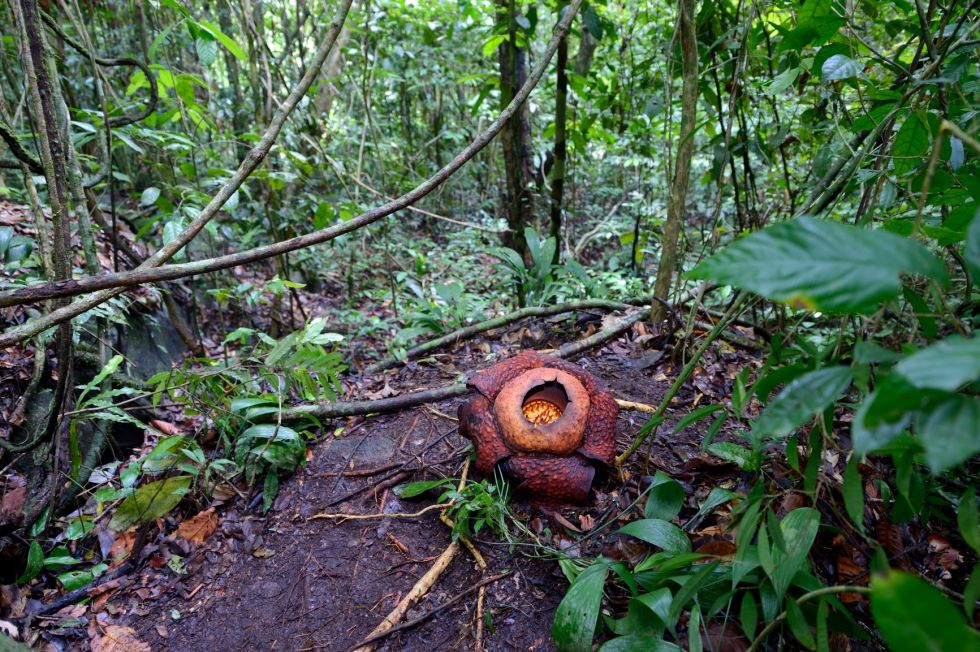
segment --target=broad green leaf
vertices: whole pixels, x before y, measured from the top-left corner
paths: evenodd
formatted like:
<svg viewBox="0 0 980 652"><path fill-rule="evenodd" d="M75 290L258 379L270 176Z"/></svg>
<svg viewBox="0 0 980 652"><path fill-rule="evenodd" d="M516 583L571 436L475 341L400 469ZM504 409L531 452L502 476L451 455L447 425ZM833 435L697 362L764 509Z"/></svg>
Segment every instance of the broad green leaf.
<svg viewBox="0 0 980 652"><path fill-rule="evenodd" d="M814 649L817 645L799 605L791 597L786 603L787 621L791 631L798 641L804 645L806 649Z"/></svg>
<svg viewBox="0 0 980 652"><path fill-rule="evenodd" d="M204 29L209 33L218 41L234 56L241 61L246 62L248 58L244 50L231 38L222 32L219 27L208 21L197 21L197 26Z"/></svg>
<svg viewBox="0 0 980 652"><path fill-rule="evenodd" d="M980 279L980 210L978 210L974 216L967 231L966 239L964 247L964 255L972 277L975 283Z"/></svg>
<svg viewBox="0 0 980 652"><path fill-rule="evenodd" d="M676 481L668 477L662 472L658 471L654 476L651 488L649 491L644 513L645 518L668 520L676 516L682 507L685 496L684 488Z"/></svg>
<svg viewBox="0 0 980 652"><path fill-rule="evenodd" d="M675 525L667 521L649 518L635 521L628 524L620 529L620 533L632 536L659 547L667 552L676 553L684 553L692 551L690 541L685 533Z"/></svg>
<svg viewBox="0 0 980 652"><path fill-rule="evenodd" d="M749 639L755 638L755 630L758 623L758 608L754 597L752 591L746 591L743 596L739 617L741 624L743 630Z"/></svg>
<svg viewBox="0 0 980 652"><path fill-rule="evenodd" d="M977 552L980 553L980 516L978 516L978 508L975 491L975 487L971 486L964 494L960 501L957 511L957 516L958 524L961 535L966 543Z"/></svg>
<svg viewBox="0 0 980 652"><path fill-rule="evenodd" d="M119 504L115 513L109 523L109 528L118 531L122 531L135 524L147 522L164 515L176 506L188 491L193 478L189 476L176 476L144 484Z"/></svg>
<svg viewBox="0 0 980 652"><path fill-rule="evenodd" d="M765 89L766 93L774 96L782 92L791 86L796 80L801 72L801 68L798 67L794 68L790 68L777 75L768 85Z"/></svg>
<svg viewBox="0 0 980 652"><path fill-rule="evenodd" d="M707 447L708 452L726 461L737 464L742 469L748 471L758 470L761 459L761 456L754 451L743 446L729 442L716 442Z"/></svg>
<svg viewBox="0 0 980 652"><path fill-rule="evenodd" d="M886 231L875 231L818 219L805 217L780 223L741 239L704 261L688 274L690 278L710 280L750 290L774 300L809 309L839 313L861 313L873 311L880 302L894 298L901 289L899 275L914 273L945 281L947 277L945 268L924 246Z"/></svg>
<svg viewBox="0 0 980 652"><path fill-rule="evenodd" d="M926 410L917 423L917 433L923 444L928 465L933 474L938 474L965 461L980 452L980 398L960 396L951 396L950 398Z"/></svg>
<svg viewBox="0 0 980 652"><path fill-rule="evenodd" d="M822 65L821 70L821 77L824 82L831 82L856 77L861 74L863 67L861 63L845 55L839 54L831 55Z"/></svg>
<svg viewBox="0 0 980 652"><path fill-rule="evenodd" d="M977 602L980 601L980 564L976 564L963 591L964 601L964 609L969 623L973 621L973 615Z"/></svg>
<svg viewBox="0 0 980 652"><path fill-rule="evenodd" d="M954 391L963 385L980 379L980 337L967 338L957 335L952 335L903 359L895 367L895 371L915 388Z"/></svg>
<svg viewBox="0 0 980 652"><path fill-rule="evenodd" d="M218 45L217 41L212 38L200 38L195 41L195 47L200 64L205 67L209 67L217 60Z"/></svg>
<svg viewBox="0 0 980 652"><path fill-rule="evenodd" d="M704 502L700 506L698 511L693 520L695 521L715 508L730 501L744 498L741 494L719 487L715 487L709 493Z"/></svg>
<svg viewBox="0 0 980 652"><path fill-rule="evenodd" d="M754 422L752 432L753 440L759 442L766 436L785 436L828 407L843 394L852 381L853 373L849 367L835 366L812 371L794 380L777 395Z"/></svg>
<svg viewBox="0 0 980 652"><path fill-rule="evenodd" d="M897 174L903 174L917 168L927 157L931 141L931 131L925 114L919 112L910 114L897 133L893 144L892 153L893 166Z"/></svg>
<svg viewBox="0 0 980 652"><path fill-rule="evenodd" d="M845 22L843 18L846 14L837 0L807 0L797 12L798 23L796 28L784 34L780 49L798 51L812 43L819 44L826 41L836 33Z"/></svg>
<svg viewBox="0 0 980 652"><path fill-rule="evenodd" d="M640 634L620 637L608 641L599 648L599 652L682 652L682 648L677 645L656 637ZM564 648L558 648L564 652Z"/></svg>
<svg viewBox="0 0 980 652"><path fill-rule="evenodd" d="M36 577L43 567L44 555L43 550L38 542L32 541L28 551L27 561L23 572L17 579L16 583L20 585L25 583Z"/></svg>
<svg viewBox="0 0 980 652"><path fill-rule="evenodd" d="M716 560L702 565L700 569L692 576L686 579L682 587L677 592L671 604L669 619L669 623L672 628L676 624L681 613L690 606L691 602L699 592L713 579L717 580L719 576L714 573L719 566L721 561Z"/></svg>
<svg viewBox="0 0 980 652"><path fill-rule="evenodd" d="M552 636L559 649L565 652L588 652L592 650L592 642L598 620L608 566L605 561L599 560L580 574L568 591L557 608L552 629Z"/></svg>
<svg viewBox="0 0 980 652"><path fill-rule="evenodd" d="M668 626L670 609L673 597L669 588L663 587L648 593L643 594L633 599L634 603L641 605L646 609L657 619L659 627L662 629Z"/></svg>
<svg viewBox="0 0 980 652"><path fill-rule="evenodd" d="M857 456L853 454L845 469L843 476L843 487L842 491L846 510L852 521L863 534L864 530L864 486L863 479L857 466Z"/></svg>
<svg viewBox="0 0 980 652"><path fill-rule="evenodd" d="M934 587L924 580L912 575L892 570L887 575L872 578L871 611L879 631L892 652L954 651L959 652L975 652L980 649L980 636L966 624L960 611Z"/></svg>
<svg viewBox="0 0 980 652"><path fill-rule="evenodd" d="M146 207L154 204L161 194L161 189L151 186L145 189L141 194L139 202L141 207Z"/></svg>
<svg viewBox="0 0 980 652"><path fill-rule="evenodd" d="M782 599L794 576L804 565L820 524L820 516L818 510L811 508L798 508L785 516L780 523L780 528L785 547L785 551L775 546L771 551L771 569L767 569L767 573L770 577L778 600Z"/></svg>

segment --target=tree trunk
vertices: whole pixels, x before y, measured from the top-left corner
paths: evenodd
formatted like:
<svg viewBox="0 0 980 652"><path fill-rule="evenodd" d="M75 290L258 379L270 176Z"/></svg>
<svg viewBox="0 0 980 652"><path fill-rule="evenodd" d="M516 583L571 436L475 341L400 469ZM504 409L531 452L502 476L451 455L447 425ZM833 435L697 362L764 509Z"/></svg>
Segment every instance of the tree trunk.
<svg viewBox="0 0 980 652"><path fill-rule="evenodd" d="M679 28L682 70L682 108L681 127L668 205L667 218L661 243L661 254L654 287L654 296L664 298L668 295L677 261L677 247L684 214L685 203L694 144L694 133L696 125L698 90L698 52L694 19L695 0L678 0ZM660 303L654 299L651 306L651 324L664 320L665 310Z"/></svg>
<svg viewBox="0 0 980 652"><path fill-rule="evenodd" d="M528 105L524 103L508 122L500 135L504 157L506 182L504 196L504 203L509 231L504 237L504 244L518 252L526 262L531 261L524 233L525 226L533 224L533 202L531 192L531 184L533 180L533 162L530 143L530 125ZM516 44L517 33L515 0L498 0L496 16L499 28L507 33L508 39L499 46L500 84L500 107L506 107L527 78L526 63L526 52ZM518 296L519 303L523 308L525 297Z"/></svg>
<svg viewBox="0 0 980 652"><path fill-rule="evenodd" d="M59 82L49 66L37 2L33 0L21 0L15 11L22 39L22 60L37 129L52 215L52 256L53 276L57 281L71 278L71 248L70 225L68 216L69 202L66 183L68 178L64 143L58 127L58 108L54 85ZM70 397L73 380L73 347L71 322L63 322L57 329L57 352L58 378L46 432L52 438L54 454L49 495L53 502L61 477L59 467L62 435L61 412ZM66 306L70 300L66 298L56 298L51 303L54 309ZM37 517L41 506L35 503L29 508L30 516Z"/></svg>
<svg viewBox="0 0 980 652"><path fill-rule="evenodd" d="M551 180L550 235L555 238L556 244L553 263L559 263L562 249L561 239L562 219L562 206L564 187L567 148L566 135L567 93L567 61L568 57L567 36L559 42L557 53L555 128L554 157Z"/></svg>
<svg viewBox="0 0 980 652"><path fill-rule="evenodd" d="M245 102L241 86L240 71L238 60L227 48L222 48L230 84L232 88L234 105L232 109L232 123L236 144L235 150L237 158L243 158L248 150L248 145L242 138L247 129L247 116L244 108ZM219 25L223 32L234 38L234 32L229 8L225 4L217 9Z"/></svg>

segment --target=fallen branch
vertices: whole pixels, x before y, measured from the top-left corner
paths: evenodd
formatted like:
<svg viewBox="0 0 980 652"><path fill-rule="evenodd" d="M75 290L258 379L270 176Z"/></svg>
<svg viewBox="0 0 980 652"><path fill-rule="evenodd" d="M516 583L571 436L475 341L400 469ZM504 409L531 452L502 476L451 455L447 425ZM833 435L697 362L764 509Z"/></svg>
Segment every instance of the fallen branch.
<svg viewBox="0 0 980 652"><path fill-rule="evenodd" d="M592 299L549 306L540 306L528 307L465 327L410 348L405 353L405 360L412 360L436 349L463 341L485 332L505 326L528 317L547 317L574 311L598 309L609 310L619 310L628 309L632 304L625 302L596 299ZM366 367L363 373L375 373L397 366L401 361L393 357L390 357Z"/></svg>
<svg viewBox="0 0 980 652"><path fill-rule="evenodd" d="M470 391L463 382L442 387L413 392L390 398L360 401L322 403L298 405L282 410L281 417L283 421L311 417L324 419L331 418L398 411L419 405L464 395ZM562 358L570 358L602 345L626 332L632 325L648 316L650 309L644 309L625 317L617 324L580 340L565 345L552 355Z"/></svg>
<svg viewBox="0 0 980 652"><path fill-rule="evenodd" d="M359 652L367 646L382 640L395 633L415 627L445 609L452 606L475 591L482 590L488 585L509 577L515 571L508 571L489 577L468 588L456 596L416 618L377 634L373 633L353 647L348 649L348 652Z"/></svg>
<svg viewBox="0 0 980 652"><path fill-rule="evenodd" d="M312 82L335 39L352 0L345 0L339 18L331 27L329 34L299 86L294 89L256 147L246 156L238 170L186 229L135 270L40 285L0 294L0 305L10 305L59 296L71 296L104 290L11 329L0 336L1 349L81 314L136 285L191 276L254 262L329 241L388 216L414 203L438 187L489 143L523 104L546 70L560 41L568 30L583 0L574 0L556 27L551 41L525 83L494 122L444 167L417 187L397 199L366 212L352 219L312 233L242 252L188 263L161 266L188 243L214 216L266 156L288 115Z"/></svg>

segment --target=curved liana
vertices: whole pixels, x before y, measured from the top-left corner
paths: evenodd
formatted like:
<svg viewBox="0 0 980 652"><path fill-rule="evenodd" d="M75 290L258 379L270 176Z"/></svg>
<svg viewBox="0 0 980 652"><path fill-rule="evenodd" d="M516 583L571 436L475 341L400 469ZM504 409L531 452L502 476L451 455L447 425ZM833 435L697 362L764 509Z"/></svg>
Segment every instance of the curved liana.
<svg viewBox="0 0 980 652"><path fill-rule="evenodd" d="M515 482L518 490L536 500L553 503L582 503L586 501L598 468L613 466L615 455L615 430L619 407L605 384L577 365L532 351L524 351L473 375L467 383L478 394L461 405L458 411L461 435L473 441L476 452L476 468L485 475L492 475L496 466L509 479Z"/></svg>

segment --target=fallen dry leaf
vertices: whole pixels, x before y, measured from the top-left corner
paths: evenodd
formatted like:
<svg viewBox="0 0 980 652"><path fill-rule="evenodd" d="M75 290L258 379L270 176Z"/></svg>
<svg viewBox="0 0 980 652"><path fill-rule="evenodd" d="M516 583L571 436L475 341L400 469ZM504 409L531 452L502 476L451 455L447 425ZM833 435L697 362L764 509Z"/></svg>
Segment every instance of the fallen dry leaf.
<svg viewBox="0 0 980 652"><path fill-rule="evenodd" d="M113 561L117 560L128 555L132 548L136 535L136 528L134 527L117 534L111 546L109 556Z"/></svg>
<svg viewBox="0 0 980 652"><path fill-rule="evenodd" d="M6 492L3 496L2 501L2 506L0 506L0 512L6 517L16 514L21 510L26 498L26 486L18 487Z"/></svg>
<svg viewBox="0 0 980 652"><path fill-rule="evenodd" d="M177 535L194 544L201 544L217 529L218 523L218 517L213 506L182 522L177 529Z"/></svg>
<svg viewBox="0 0 980 652"><path fill-rule="evenodd" d="M696 549L695 552L722 558L729 558L734 556L736 551L736 546L732 542L722 539L707 542Z"/></svg>
<svg viewBox="0 0 980 652"><path fill-rule="evenodd" d="M589 514L580 514L578 518L582 531L586 532L590 531L595 528L596 524L595 518Z"/></svg>
<svg viewBox="0 0 980 652"><path fill-rule="evenodd" d="M175 425L169 422L160 420L150 420L149 425L160 432L166 435L173 435L180 434L180 429Z"/></svg>
<svg viewBox="0 0 980 652"><path fill-rule="evenodd" d="M150 645L140 640L132 628L118 625L107 625L90 641L92 652L151 652Z"/></svg>

